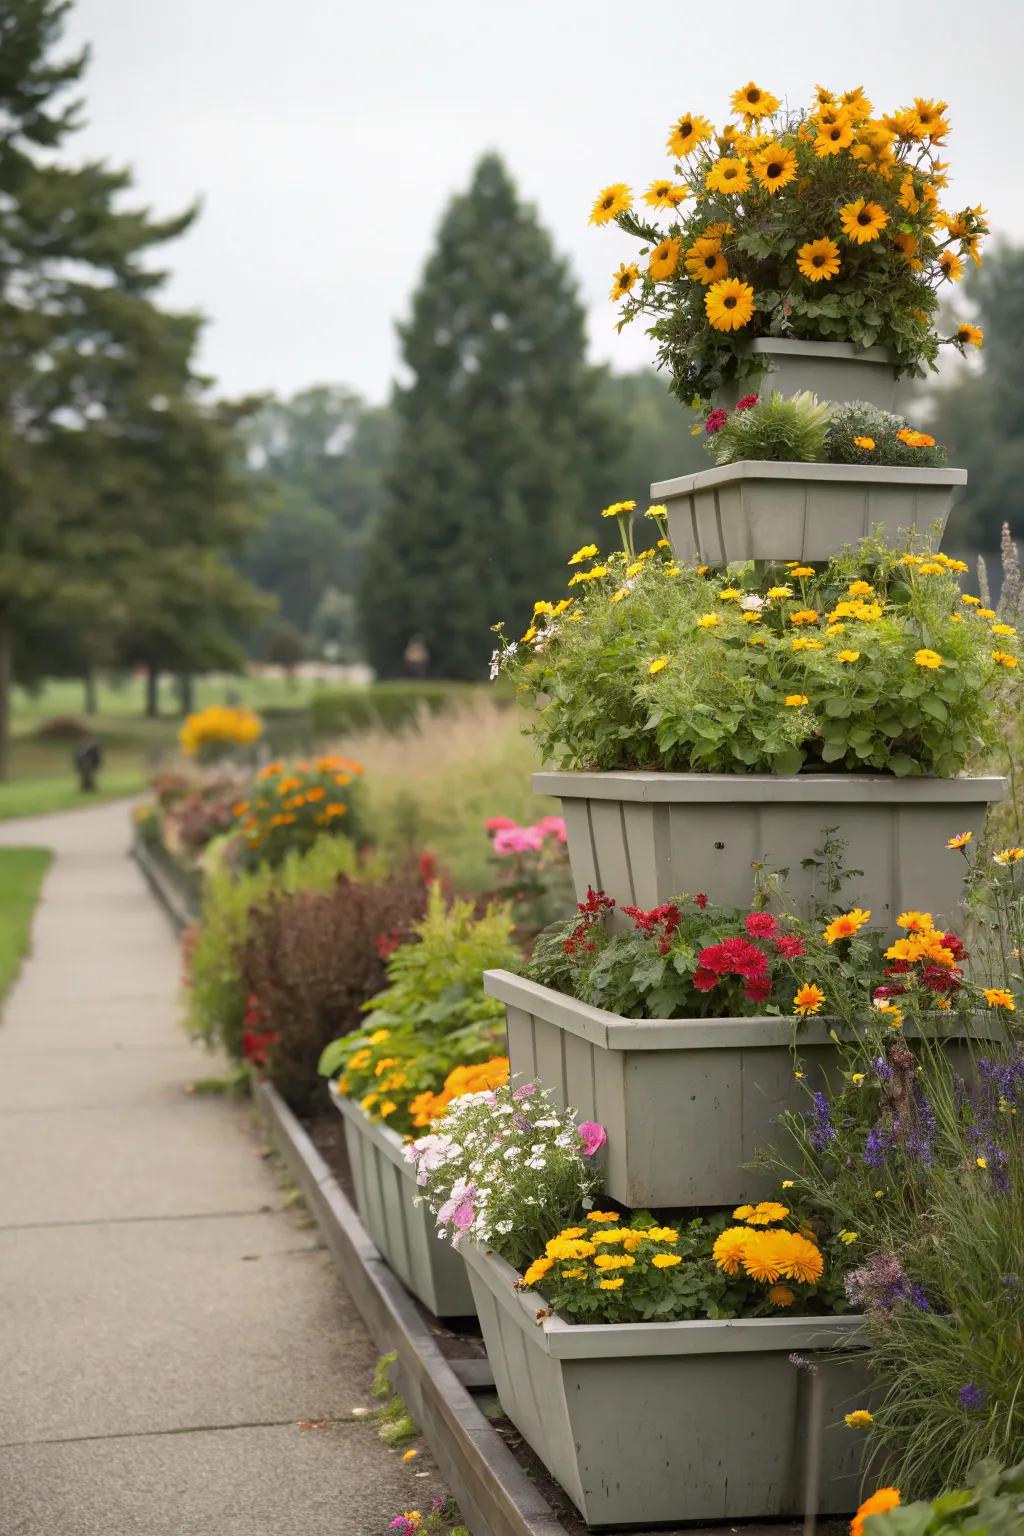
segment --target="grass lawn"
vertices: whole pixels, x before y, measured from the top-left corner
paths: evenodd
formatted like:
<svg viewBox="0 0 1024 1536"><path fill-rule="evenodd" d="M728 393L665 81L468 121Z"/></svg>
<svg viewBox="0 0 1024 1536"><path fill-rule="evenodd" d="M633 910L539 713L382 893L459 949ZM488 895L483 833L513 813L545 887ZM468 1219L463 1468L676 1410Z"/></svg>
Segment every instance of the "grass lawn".
<svg viewBox="0 0 1024 1536"><path fill-rule="evenodd" d="M199 709L211 704L241 703L256 709L304 709L308 704L316 686L310 679L254 674L213 674L197 677L194 682L195 706ZM96 722L86 716L83 686L76 680L49 680L32 693L20 687L15 690L13 712L15 730L32 728L53 717L70 716L92 726ZM101 720L119 719L133 723L144 715L145 689L143 679L129 676L117 684L102 676L97 683L98 712ZM178 700L173 678L162 677L159 698L161 714L173 718L178 714Z"/></svg>
<svg viewBox="0 0 1024 1536"><path fill-rule="evenodd" d="M0 785L0 821L20 817L37 816L90 806L139 793L145 788L146 776L141 762L106 767L100 771L97 790L89 795L81 791L77 776L73 771L18 777ZM4 912L0 905L0 920Z"/></svg>
<svg viewBox="0 0 1024 1536"><path fill-rule="evenodd" d="M0 1001L4 997L17 975L28 947L31 919L43 877L51 857L49 850L30 848L0 848Z"/></svg>

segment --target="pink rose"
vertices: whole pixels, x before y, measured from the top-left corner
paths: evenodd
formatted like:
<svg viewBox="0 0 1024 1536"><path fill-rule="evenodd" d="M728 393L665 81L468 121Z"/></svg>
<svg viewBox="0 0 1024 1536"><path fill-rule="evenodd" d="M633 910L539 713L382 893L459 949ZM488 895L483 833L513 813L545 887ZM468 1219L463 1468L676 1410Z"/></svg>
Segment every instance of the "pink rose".
<svg viewBox="0 0 1024 1536"><path fill-rule="evenodd" d="M577 1130L583 1144L584 1154L589 1157L594 1155L607 1141L607 1132L600 1123L587 1121L579 1124Z"/></svg>

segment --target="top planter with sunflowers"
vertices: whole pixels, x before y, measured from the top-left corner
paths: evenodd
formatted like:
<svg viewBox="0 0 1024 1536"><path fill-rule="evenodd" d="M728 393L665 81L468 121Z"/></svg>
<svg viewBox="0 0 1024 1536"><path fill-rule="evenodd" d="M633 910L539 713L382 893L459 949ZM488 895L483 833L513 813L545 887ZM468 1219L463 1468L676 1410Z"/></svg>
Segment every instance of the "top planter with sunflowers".
<svg viewBox="0 0 1024 1536"><path fill-rule="evenodd" d="M590 218L597 226L612 222L641 242L640 262L622 262L613 279L612 298L623 302L622 324L644 314L675 393L687 404L695 398L733 405L771 367L773 387L787 392L806 387L834 400L864 399L891 410L897 373L920 375L935 364L939 344L981 345L981 331L965 323L942 337L935 329L943 285L960 280L966 258L977 262L986 224L982 208L942 209L947 167L941 157L949 128L946 103L916 98L912 106L878 116L860 87L838 94L819 86L807 110L786 110L775 96L751 82L732 95L733 122L718 130L704 117L686 112L672 124L667 143L673 172L655 178L638 201L625 183L609 185L596 199Z"/></svg>

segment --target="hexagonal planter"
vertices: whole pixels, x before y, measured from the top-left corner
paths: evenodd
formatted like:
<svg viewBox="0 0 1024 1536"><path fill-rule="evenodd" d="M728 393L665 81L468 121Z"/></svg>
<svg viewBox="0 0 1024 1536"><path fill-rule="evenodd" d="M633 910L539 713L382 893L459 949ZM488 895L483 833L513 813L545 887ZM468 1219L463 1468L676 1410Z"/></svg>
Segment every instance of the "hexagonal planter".
<svg viewBox="0 0 1024 1536"><path fill-rule="evenodd" d="M751 559L825 561L849 544L881 529L891 543L907 529L942 532L948 516L955 488L966 483L967 471L953 468L908 468L843 464L772 462L748 460L653 484L650 498L667 506L669 534L676 557L716 565Z"/></svg>
<svg viewBox="0 0 1024 1536"><path fill-rule="evenodd" d="M801 866L821 846L826 828L846 843L846 865L864 872L842 884L842 902L871 908L876 926L891 926L899 911L921 905L950 920L960 901L964 864L944 846L949 835L963 831L980 832L988 805L1005 797L1006 779L999 777L920 778L809 772L800 775L545 771L533 775L536 792L561 797L574 883L581 900L590 885L625 903L649 908L685 892L704 892L724 907L750 905L754 865L765 861L774 869L788 867L787 896L805 910L815 892L815 871Z"/></svg>
<svg viewBox="0 0 1024 1536"><path fill-rule="evenodd" d="M426 1204L413 1204L418 1191L414 1168L404 1158L402 1138L382 1124L370 1120L356 1102L331 1091L332 1100L344 1119L345 1137L359 1215L372 1241L409 1291L437 1317L470 1317L475 1310L465 1266L459 1252L437 1237L434 1218Z"/></svg>
<svg viewBox="0 0 1024 1536"><path fill-rule="evenodd" d="M820 1514L847 1513L857 1506L861 1443L842 1424L843 1413L867 1400L860 1317L795 1317L610 1325L572 1325L556 1317L539 1317L535 1292L522 1296L513 1289L517 1274L498 1256L467 1243L463 1250L501 1406L592 1527L797 1516L804 1512L805 1453L813 1442L811 1377L788 1360L793 1351L814 1361L821 1386Z"/></svg>
<svg viewBox="0 0 1024 1536"><path fill-rule="evenodd" d="M883 347L861 348L851 343L805 341L762 336L750 342L735 383L714 393L712 404L732 409L739 399L750 393L778 391L787 397L801 390L810 390L822 400L842 402L863 400L888 411L899 410L899 380L889 355Z"/></svg>
<svg viewBox="0 0 1024 1536"><path fill-rule="evenodd" d="M829 1075L842 1070L829 1019L810 1019L796 1042L805 1081L795 1080L792 1020L775 1016L707 1019L627 1019L507 971L485 972L485 991L506 1004L508 1045L512 1074L540 1081L561 1105L605 1126L609 1138L601 1154L605 1192L627 1208L729 1205L766 1198L777 1193L777 1176L746 1167L760 1150L778 1138L775 1122L782 1112L807 1109L807 1087L826 1087ZM947 1044L964 1076L971 1074L971 1048L961 1034ZM983 1018L972 1040L1002 1038L998 1026ZM917 1033L910 1023L903 1032L912 1039Z"/></svg>

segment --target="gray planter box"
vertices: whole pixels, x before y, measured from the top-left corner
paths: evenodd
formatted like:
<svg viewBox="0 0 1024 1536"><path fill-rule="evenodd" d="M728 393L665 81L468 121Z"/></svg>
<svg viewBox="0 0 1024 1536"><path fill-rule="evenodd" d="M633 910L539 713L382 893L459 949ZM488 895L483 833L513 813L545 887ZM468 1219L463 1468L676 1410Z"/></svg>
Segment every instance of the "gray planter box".
<svg viewBox="0 0 1024 1536"><path fill-rule="evenodd" d="M789 1362L791 1351L814 1359L822 1386L821 1514L849 1513L857 1504L861 1441L842 1424L843 1413L866 1402L868 1387L859 1317L771 1318L615 1325L571 1325L554 1316L539 1319L537 1294L514 1292L515 1272L497 1256L467 1243L463 1250L501 1406L592 1527L797 1516L803 1513L804 1456L810 1439L810 1376Z"/></svg>
<svg viewBox="0 0 1024 1536"><path fill-rule="evenodd" d="M345 1136L359 1216L373 1242L409 1291L437 1317L473 1316L475 1307L461 1254L437 1236L434 1218L427 1205L412 1203L419 1192L413 1166L404 1159L402 1138L381 1123L370 1121L356 1102L332 1092L332 1100L344 1119Z"/></svg>
<svg viewBox="0 0 1024 1536"><path fill-rule="evenodd" d="M963 831L980 832L988 805L1005 797L1006 780L1000 777L920 778L811 772L799 775L544 771L533 775L536 792L561 798L574 883L581 900L589 886L605 892L619 903L652 907L683 893L703 892L722 906L747 906L752 896L754 863L789 869L786 894L799 909L806 909L816 890L814 871L800 867L822 844L826 827L847 844L846 865L864 873L843 883L841 903L870 908L876 926L891 926L900 910L922 906L951 921L961 900L964 862L945 846L948 836Z"/></svg>
<svg viewBox="0 0 1024 1536"><path fill-rule="evenodd" d="M744 365L734 384L715 392L712 405L732 409L746 394L777 390L787 397L801 390L810 390L822 400L841 402L863 400L889 411L899 410L900 385L888 353L881 347L864 349L849 343L802 341L782 338L762 337L750 342Z"/></svg>
<svg viewBox="0 0 1024 1536"><path fill-rule="evenodd" d="M805 1081L795 1080L791 1020L774 1016L709 1019L639 1020L623 1018L506 971L485 972L485 991L506 1003L508 1046L512 1074L542 1082L562 1107L576 1110L581 1120L595 1120L607 1128L608 1140L602 1154L605 1190L617 1202L634 1208L726 1205L778 1196L777 1175L742 1166L778 1137L775 1121L786 1110L800 1112L808 1107L807 1088L826 1087L829 1075L842 1070L829 1019L811 1019L799 1034L797 1048ZM971 1045L954 1039L949 1043L965 1076L971 1075ZM986 1038L1002 1038L999 1029L983 1019L979 1032ZM909 1023L904 1032L911 1039L917 1033Z"/></svg>
<svg viewBox="0 0 1024 1536"><path fill-rule="evenodd" d="M673 552L679 559L717 565L753 559L825 561L849 544L881 529L892 543L907 529L942 532L948 516L955 488L966 483L967 471L954 468L912 468L816 463L780 463L748 460L653 484L650 500L666 504Z"/></svg>

